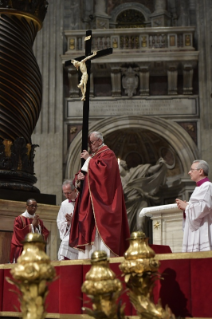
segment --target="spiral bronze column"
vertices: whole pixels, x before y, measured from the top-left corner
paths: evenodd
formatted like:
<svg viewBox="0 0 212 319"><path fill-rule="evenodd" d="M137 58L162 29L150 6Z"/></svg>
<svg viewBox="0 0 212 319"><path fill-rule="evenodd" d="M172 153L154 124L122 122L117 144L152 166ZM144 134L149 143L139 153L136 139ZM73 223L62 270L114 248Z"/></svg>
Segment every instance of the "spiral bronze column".
<svg viewBox="0 0 212 319"><path fill-rule="evenodd" d="M45 17L48 3L44 0L0 0L0 102L0 188L7 189L15 189L40 192L33 184L38 180L34 175L34 150L37 145L31 145L31 136L38 120L41 107L42 95L42 79L38 65L32 49L33 43L37 33L42 27L42 23Z"/></svg>

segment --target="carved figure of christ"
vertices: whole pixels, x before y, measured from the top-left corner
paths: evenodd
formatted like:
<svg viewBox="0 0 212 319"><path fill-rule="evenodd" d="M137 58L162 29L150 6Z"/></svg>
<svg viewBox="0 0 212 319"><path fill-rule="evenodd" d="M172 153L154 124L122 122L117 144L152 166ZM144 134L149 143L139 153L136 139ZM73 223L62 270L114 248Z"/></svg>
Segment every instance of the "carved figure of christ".
<svg viewBox="0 0 212 319"><path fill-rule="evenodd" d="M112 48L109 48L97 51L91 52L92 31L87 29L86 33L85 42L85 56L79 57L65 62L65 66L67 66L73 64L77 69L79 68L82 74L80 82L78 86L81 90L82 94L83 95L81 100L83 100L83 116L82 137L82 151L88 149L88 132L89 110L89 105L90 83L90 76L91 60L111 54L112 54L113 50ZM82 159L81 165L85 164L84 163L84 159Z"/></svg>

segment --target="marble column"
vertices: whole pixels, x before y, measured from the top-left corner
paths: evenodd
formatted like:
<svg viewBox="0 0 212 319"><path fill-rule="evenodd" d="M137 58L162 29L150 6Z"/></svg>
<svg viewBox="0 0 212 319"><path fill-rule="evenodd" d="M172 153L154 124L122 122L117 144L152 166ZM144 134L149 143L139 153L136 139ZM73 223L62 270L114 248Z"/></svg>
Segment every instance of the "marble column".
<svg viewBox="0 0 212 319"><path fill-rule="evenodd" d="M121 71L120 67L111 67L111 74L112 90L112 96L114 97L121 96Z"/></svg>
<svg viewBox="0 0 212 319"><path fill-rule="evenodd" d="M33 185L37 180L34 173L34 153L36 145L32 145L31 136L34 130L41 111L42 93L42 76L36 59L33 52L33 44L38 31L42 29L44 19L46 15L48 5L45 0L35 1L32 6L31 0L25 0L23 5L21 1L10 1L2 0L0 3L0 24L1 46L0 62L1 66L0 71L0 150L0 189L8 190L8 193L13 190L39 193L39 189Z"/></svg>
<svg viewBox="0 0 212 319"><path fill-rule="evenodd" d="M63 65L61 61L61 56L63 53L63 11L64 0L53 0L49 2L48 11L43 28L39 33L34 44L34 53L37 59L42 75L43 90L42 105L40 116L32 137L33 143L37 144L40 146L36 152L35 161L35 170L38 180L37 185L42 193L51 194L55 194L57 197L57 204L60 204L62 199L62 193L61 186L63 179L63 131L63 116L64 112L63 107Z"/></svg>
<svg viewBox="0 0 212 319"><path fill-rule="evenodd" d="M178 72L177 63L170 63L168 66L167 74L168 78L168 95L176 95L177 93L177 84Z"/></svg>
<svg viewBox="0 0 212 319"><path fill-rule="evenodd" d="M140 86L140 95L149 95L149 78L150 74L149 70L149 66L150 65L146 64L142 66L140 66L139 70Z"/></svg>
<svg viewBox="0 0 212 319"><path fill-rule="evenodd" d="M183 94L192 94L193 92L193 65L191 63L187 63L183 65Z"/></svg>

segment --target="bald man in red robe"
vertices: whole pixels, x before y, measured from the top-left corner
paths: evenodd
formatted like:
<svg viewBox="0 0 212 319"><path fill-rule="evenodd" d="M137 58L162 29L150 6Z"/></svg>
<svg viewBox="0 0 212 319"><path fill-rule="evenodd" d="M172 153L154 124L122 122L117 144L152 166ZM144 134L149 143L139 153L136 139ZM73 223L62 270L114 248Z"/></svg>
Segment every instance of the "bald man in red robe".
<svg viewBox="0 0 212 319"><path fill-rule="evenodd" d="M35 213L37 209L37 204L36 200L32 199L28 199L26 205L26 211L22 214L15 218L14 225L13 234L11 242L10 259L10 263L16 263L18 258L21 254L23 250L23 245L22 243L25 237L28 233L38 233L43 235L44 240L47 240L49 233L49 232L43 224L42 220Z"/></svg>
<svg viewBox="0 0 212 319"><path fill-rule="evenodd" d="M93 250L105 250L109 257L122 256L129 246L129 241L127 240L130 236L129 228L122 187L117 159L113 151L108 148L103 142L103 135L99 132L92 132L89 137L89 143L91 151L91 156L85 149L81 154L81 158L85 158L85 162L81 170L75 177L76 182L83 181L83 187L80 196L78 196L74 211L70 236L70 246L79 249L78 259L90 258Z"/></svg>

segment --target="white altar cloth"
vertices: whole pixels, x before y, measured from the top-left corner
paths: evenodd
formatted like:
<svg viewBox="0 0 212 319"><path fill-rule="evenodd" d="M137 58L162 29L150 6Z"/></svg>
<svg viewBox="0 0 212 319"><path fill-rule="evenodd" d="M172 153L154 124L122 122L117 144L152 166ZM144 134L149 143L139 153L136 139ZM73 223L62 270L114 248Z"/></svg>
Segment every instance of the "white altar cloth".
<svg viewBox="0 0 212 319"><path fill-rule="evenodd" d="M142 209L139 215L139 218L146 216L150 217L152 219L153 237L153 244L158 245L167 245L171 247L172 252L182 252L183 228L183 213L177 206L177 204L169 204L167 205L163 205L150 207L146 207Z"/></svg>

